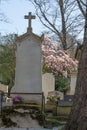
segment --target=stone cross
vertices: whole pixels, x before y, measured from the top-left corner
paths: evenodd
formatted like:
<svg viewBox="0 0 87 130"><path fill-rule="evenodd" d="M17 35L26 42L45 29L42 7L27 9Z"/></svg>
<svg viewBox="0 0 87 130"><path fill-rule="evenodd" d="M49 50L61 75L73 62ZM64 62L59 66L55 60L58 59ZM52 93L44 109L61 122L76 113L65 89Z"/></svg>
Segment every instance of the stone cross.
<svg viewBox="0 0 87 130"><path fill-rule="evenodd" d="M23 18L30 20L28 22L28 26L27 30L28 32L32 32L31 21L33 19L35 19L35 16L31 14L31 13L30 11L28 15L24 15L26 16Z"/></svg>

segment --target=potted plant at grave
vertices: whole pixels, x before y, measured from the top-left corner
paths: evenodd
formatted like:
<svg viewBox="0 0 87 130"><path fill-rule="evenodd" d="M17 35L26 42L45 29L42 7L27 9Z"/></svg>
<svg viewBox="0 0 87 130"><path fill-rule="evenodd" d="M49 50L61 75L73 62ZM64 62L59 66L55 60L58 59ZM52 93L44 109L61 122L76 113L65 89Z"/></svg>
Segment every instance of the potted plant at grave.
<svg viewBox="0 0 87 130"><path fill-rule="evenodd" d="M14 98L13 96L13 104L21 104L23 102L23 98L19 96L15 96Z"/></svg>

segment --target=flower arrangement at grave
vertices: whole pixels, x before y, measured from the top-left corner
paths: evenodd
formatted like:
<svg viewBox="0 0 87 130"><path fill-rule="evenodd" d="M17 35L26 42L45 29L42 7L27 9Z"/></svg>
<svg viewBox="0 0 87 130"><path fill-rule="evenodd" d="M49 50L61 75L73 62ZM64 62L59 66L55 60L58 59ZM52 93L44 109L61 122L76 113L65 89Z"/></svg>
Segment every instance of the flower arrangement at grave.
<svg viewBox="0 0 87 130"><path fill-rule="evenodd" d="M48 96L47 98L49 102L56 104L58 104L59 99L60 101L60 96L56 96L52 95L53 96Z"/></svg>
<svg viewBox="0 0 87 130"><path fill-rule="evenodd" d="M67 53L67 51L61 50L58 48L58 44L50 39L46 37L45 37L43 41L42 47L43 61L42 60L43 64L43 73L47 72L51 72L52 73L56 76L60 75L64 77L67 77L67 72L71 72L77 69L78 63L78 61L76 60L74 60L70 57L69 56Z"/></svg>
<svg viewBox="0 0 87 130"><path fill-rule="evenodd" d="M59 94L58 96L51 95L53 96L49 96L47 97L49 104L50 102L52 106L54 103L55 107L55 113L57 116L57 109L58 103L60 99L60 98Z"/></svg>
<svg viewBox="0 0 87 130"><path fill-rule="evenodd" d="M13 97L13 104L19 104L23 102L23 98L17 95Z"/></svg>

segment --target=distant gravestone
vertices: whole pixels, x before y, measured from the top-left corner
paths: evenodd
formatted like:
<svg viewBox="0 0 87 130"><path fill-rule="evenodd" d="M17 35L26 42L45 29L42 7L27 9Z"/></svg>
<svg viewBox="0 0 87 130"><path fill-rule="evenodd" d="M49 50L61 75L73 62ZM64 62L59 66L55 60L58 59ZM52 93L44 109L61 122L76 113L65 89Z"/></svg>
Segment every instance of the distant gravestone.
<svg viewBox="0 0 87 130"><path fill-rule="evenodd" d="M70 84L70 88L67 92L68 95L74 95L76 86L77 76L77 71L75 71L71 73L71 79Z"/></svg>
<svg viewBox="0 0 87 130"><path fill-rule="evenodd" d="M36 34L32 33L31 20L36 18L34 17L36 16L31 15L31 11L28 16L25 16L25 19L29 19L29 25L27 31L27 33L23 34L24 35L18 37L16 42L17 46L16 57L16 65L15 80L14 91L18 93L32 93L32 95L29 97L27 98L30 100L40 100L36 98L38 97L37 95L33 98L33 93L42 93L42 77L41 60L41 44L42 42L41 37L37 36ZM24 98L28 97L25 94Z"/></svg>
<svg viewBox="0 0 87 130"><path fill-rule="evenodd" d="M45 99L46 100L49 92L56 90L55 89L55 78L53 74L51 73L46 73L42 75L42 89L44 93Z"/></svg>
<svg viewBox="0 0 87 130"><path fill-rule="evenodd" d="M5 92L3 93L8 93L8 86L0 83L0 91Z"/></svg>
<svg viewBox="0 0 87 130"><path fill-rule="evenodd" d="M73 72L72 71L71 76L70 89L70 95L74 95L76 86L77 74L76 70L75 72Z"/></svg>

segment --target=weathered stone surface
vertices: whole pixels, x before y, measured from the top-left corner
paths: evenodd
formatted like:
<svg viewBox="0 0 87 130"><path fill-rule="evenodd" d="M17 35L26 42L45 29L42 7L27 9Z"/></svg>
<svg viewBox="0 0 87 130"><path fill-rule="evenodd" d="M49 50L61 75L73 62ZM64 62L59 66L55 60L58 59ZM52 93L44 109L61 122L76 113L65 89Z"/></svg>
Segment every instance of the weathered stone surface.
<svg viewBox="0 0 87 130"><path fill-rule="evenodd" d="M16 68L15 85L15 92L30 93L38 93L42 92L42 86L41 88L42 84L41 79L42 78L41 73L42 75L41 70L41 44L40 37L39 39L36 35L35 37L32 33L27 37L25 38L27 39L22 39L22 41L18 43L17 44L16 61Z"/></svg>
<svg viewBox="0 0 87 130"><path fill-rule="evenodd" d="M42 75L42 89L44 93L45 99L47 99L48 93L49 92L51 92L55 90L55 78L53 74L51 73L46 73Z"/></svg>

